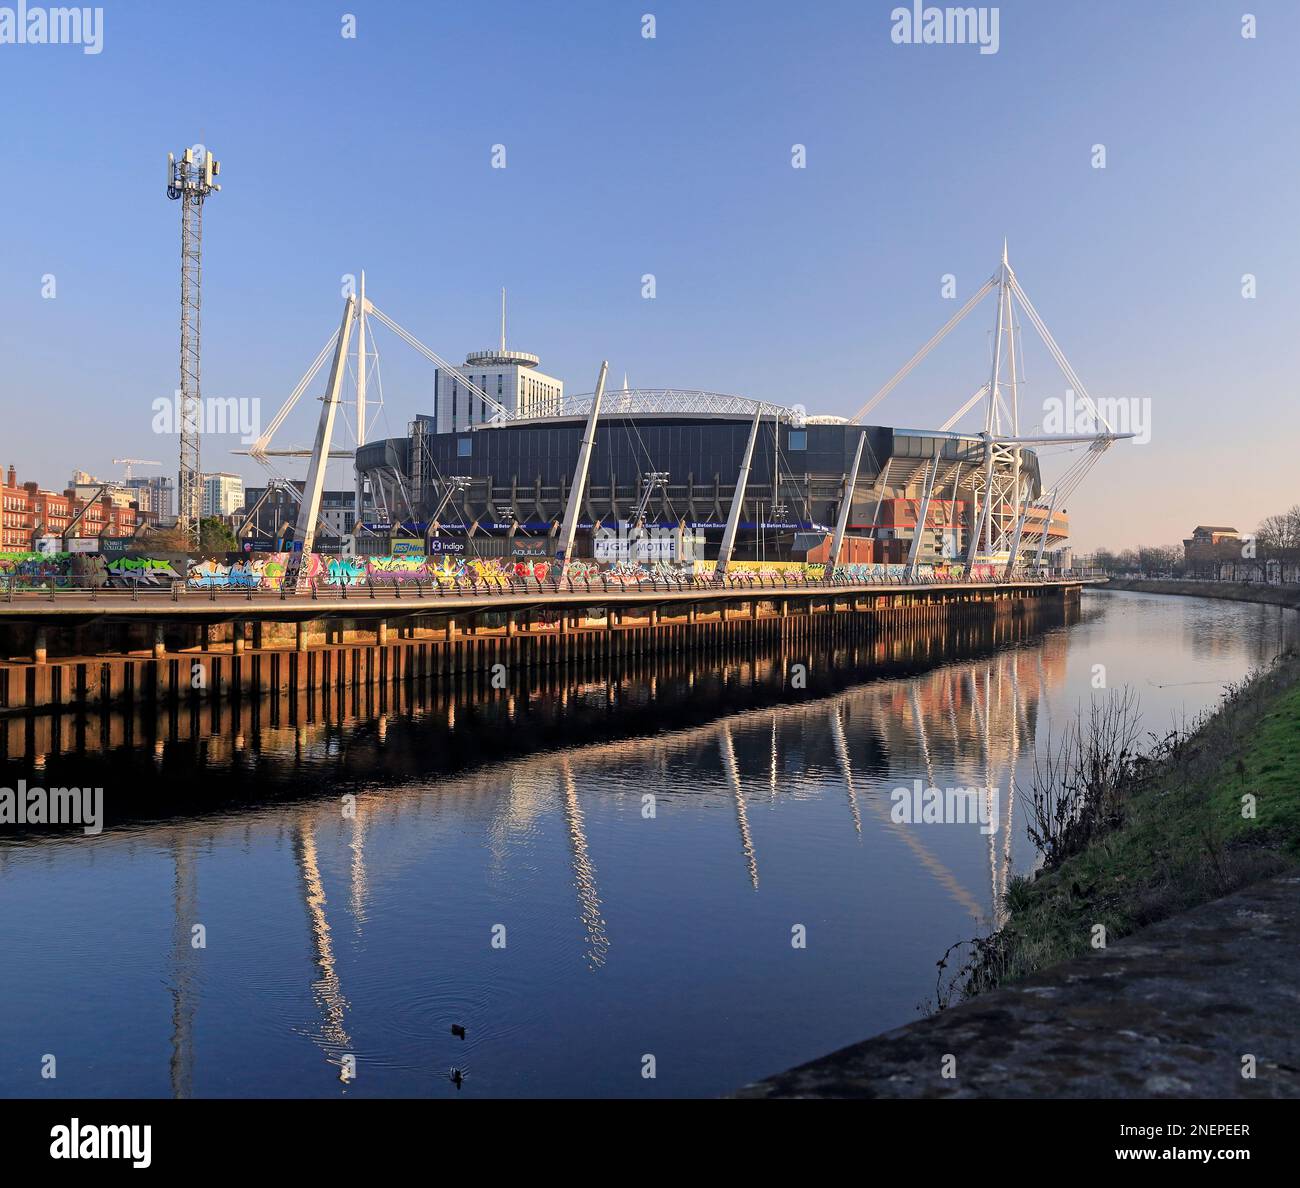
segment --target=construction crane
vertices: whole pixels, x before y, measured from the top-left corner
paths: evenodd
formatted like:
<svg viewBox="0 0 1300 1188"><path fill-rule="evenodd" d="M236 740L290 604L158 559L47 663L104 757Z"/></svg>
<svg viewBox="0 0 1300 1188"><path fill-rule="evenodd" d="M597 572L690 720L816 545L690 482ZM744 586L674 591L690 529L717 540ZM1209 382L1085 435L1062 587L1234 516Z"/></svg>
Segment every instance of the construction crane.
<svg viewBox="0 0 1300 1188"><path fill-rule="evenodd" d="M61 535L63 552L69 551L69 541L73 536L81 521L93 507L98 506L101 499L108 491L111 485L110 483L100 483L95 491L82 505L67 525Z"/></svg>
<svg viewBox="0 0 1300 1188"><path fill-rule="evenodd" d="M132 478L132 467L137 465L148 466L159 466L163 464L155 460L146 460L134 458L115 458L113 461L114 465L124 465L124 482L129 483Z"/></svg>
<svg viewBox="0 0 1300 1188"><path fill-rule="evenodd" d="M220 173L220 164L203 145L186 148L179 159L169 153L166 196L181 203L181 309L179 419L178 528L188 537L192 548L198 549L203 483L200 459L201 412L200 361L202 218L205 199L222 187L214 180Z"/></svg>

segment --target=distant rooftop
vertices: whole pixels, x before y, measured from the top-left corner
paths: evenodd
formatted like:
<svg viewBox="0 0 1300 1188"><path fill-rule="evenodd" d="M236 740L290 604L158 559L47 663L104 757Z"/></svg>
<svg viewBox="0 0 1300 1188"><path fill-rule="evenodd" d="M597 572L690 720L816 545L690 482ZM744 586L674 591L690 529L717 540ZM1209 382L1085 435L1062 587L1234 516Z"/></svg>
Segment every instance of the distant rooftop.
<svg viewBox="0 0 1300 1188"><path fill-rule="evenodd" d="M514 365L531 368L539 367L540 357L530 353L500 348L468 353L466 357L466 366L507 366Z"/></svg>

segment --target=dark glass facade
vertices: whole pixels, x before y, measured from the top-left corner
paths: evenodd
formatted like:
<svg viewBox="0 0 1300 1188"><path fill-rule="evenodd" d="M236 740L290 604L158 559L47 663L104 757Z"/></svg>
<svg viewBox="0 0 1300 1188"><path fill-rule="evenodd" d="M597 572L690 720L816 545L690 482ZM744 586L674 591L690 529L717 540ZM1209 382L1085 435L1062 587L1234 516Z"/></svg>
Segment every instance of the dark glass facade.
<svg viewBox="0 0 1300 1188"><path fill-rule="evenodd" d="M478 426L469 432L437 434L432 418L420 416L412 424L409 438L370 443L358 452L358 462L380 489L392 521L424 524L442 502L450 476L465 476L470 482L439 519L443 525L478 522L478 531L501 532L513 521L528 531L543 531L563 516L585 425L582 419L521 422L502 426ZM850 521L869 520L880 495L882 471L892 495L912 495L937 452L946 482L968 482L982 463L984 446L978 438L837 423L790 425L766 419L759 426L741 520L753 532L759 523L793 530L833 527L860 434L866 435ZM748 416L617 416L599 421L582 511L583 523L612 522L635 515L647 472L668 472L667 490L656 490L646 507L646 521L666 525L684 522L711 534L725 521L753 421ZM1037 489L1037 458L1026 449L1021 464Z"/></svg>

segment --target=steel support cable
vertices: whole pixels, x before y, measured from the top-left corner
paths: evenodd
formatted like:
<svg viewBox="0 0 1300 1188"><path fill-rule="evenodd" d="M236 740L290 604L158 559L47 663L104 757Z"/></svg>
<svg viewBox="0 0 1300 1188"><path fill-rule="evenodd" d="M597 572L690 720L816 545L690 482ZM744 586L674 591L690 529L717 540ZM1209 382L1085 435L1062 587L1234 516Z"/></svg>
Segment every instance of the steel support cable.
<svg viewBox="0 0 1300 1188"><path fill-rule="evenodd" d="M1078 472L1061 495L1061 499L1068 499L1072 496L1109 446L1110 442L1098 442L1086 455Z"/></svg>
<svg viewBox="0 0 1300 1188"><path fill-rule="evenodd" d="M490 405L502 417L507 420L514 419L512 414L499 402L444 359L376 307L369 305L369 313L437 366L448 372L458 372L461 376L461 380L471 393L477 394L486 405Z"/></svg>
<svg viewBox="0 0 1300 1188"><path fill-rule="evenodd" d="M1048 491L1039 496L1041 502L1051 497L1055 498L1057 506L1062 506L1079 487L1110 444L1109 440L1104 439L1091 444L1086 451L1057 481Z"/></svg>
<svg viewBox="0 0 1300 1188"><path fill-rule="evenodd" d="M657 461L651 454L634 417L629 415L622 418L625 435L630 445L633 443L633 435L635 435L634 456L637 446L644 455L650 470L657 472ZM669 484L663 483L663 500L674 520L678 519L669 489Z"/></svg>
<svg viewBox="0 0 1300 1188"><path fill-rule="evenodd" d="M1009 407L1000 392L997 396L997 403L1006 417L1008 424L1014 426L1014 422Z"/></svg>
<svg viewBox="0 0 1300 1188"><path fill-rule="evenodd" d="M1012 289L1021 302L1042 339L1066 377L1072 384L1090 410L1108 432L1113 432L1113 428L1103 416L1061 349L1054 339L1042 319L1014 276L1011 279Z"/></svg>
<svg viewBox="0 0 1300 1188"><path fill-rule="evenodd" d="M264 451L271 438L289 413L294 407L323 365L325 360L334 349L338 336L336 329L300 381L273 418L267 428L250 448L249 454L256 455Z"/></svg>
<svg viewBox="0 0 1300 1188"><path fill-rule="evenodd" d="M296 502L301 506L302 500L302 494L292 482L264 455L259 454L253 455L250 450L250 455L270 473ZM316 531L323 535L328 535L329 531L323 520L322 515L318 514L316 526Z"/></svg>
<svg viewBox="0 0 1300 1188"><path fill-rule="evenodd" d="M927 342L916 353L891 379L868 400L849 421L856 424L866 415L898 385L996 285L997 277L991 277L941 329Z"/></svg>
<svg viewBox="0 0 1300 1188"><path fill-rule="evenodd" d="M989 384L985 383L963 404L961 408L946 421L940 428L941 433L951 430L956 423L984 397L988 389Z"/></svg>
<svg viewBox="0 0 1300 1188"><path fill-rule="evenodd" d="M772 428L774 479L772 486L773 497L769 504L769 515L778 503L783 503L783 498L780 491L781 481L781 464L782 454L779 442L779 420L774 417ZM807 496L804 500L804 514L810 519ZM779 532L774 531L774 540L778 544L784 536ZM791 470L790 477L792 484L795 478Z"/></svg>
<svg viewBox="0 0 1300 1188"><path fill-rule="evenodd" d="M1050 504L1053 508L1062 507L1082 483L1109 443L1100 441L1091 443L1083 454L1073 462L1049 489L1041 492L1038 498L1027 502L1026 507L1036 507L1046 512ZM1008 534L1005 529L1000 532L999 543L1004 544ZM1044 535L1051 526L1045 523L1043 529Z"/></svg>
<svg viewBox="0 0 1300 1188"><path fill-rule="evenodd" d="M1074 479L1085 467L1089 453L1085 452L1070 465L1047 491L1040 494L1040 500L1055 494L1058 499L1064 491L1068 489L1072 491L1076 485Z"/></svg>
<svg viewBox="0 0 1300 1188"><path fill-rule="evenodd" d="M1051 531L1051 522L1059 510L1064 513L1066 502L1077 487L1077 483L1066 490L1055 488L1027 506L1033 506L1043 513L1041 521L1036 527L1028 524L1026 514L1026 521L1021 532L1028 531L1031 537L1036 537L1045 542Z"/></svg>

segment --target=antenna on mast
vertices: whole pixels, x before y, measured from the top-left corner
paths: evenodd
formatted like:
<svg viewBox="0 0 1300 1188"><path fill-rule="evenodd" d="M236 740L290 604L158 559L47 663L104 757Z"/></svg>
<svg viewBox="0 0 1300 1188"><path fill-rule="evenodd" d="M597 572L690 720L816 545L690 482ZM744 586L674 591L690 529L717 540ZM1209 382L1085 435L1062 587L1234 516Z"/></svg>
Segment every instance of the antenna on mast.
<svg viewBox="0 0 1300 1188"><path fill-rule="evenodd" d="M503 285L501 293L502 293L501 306L501 323L500 350L504 354L506 347L506 290Z"/></svg>

